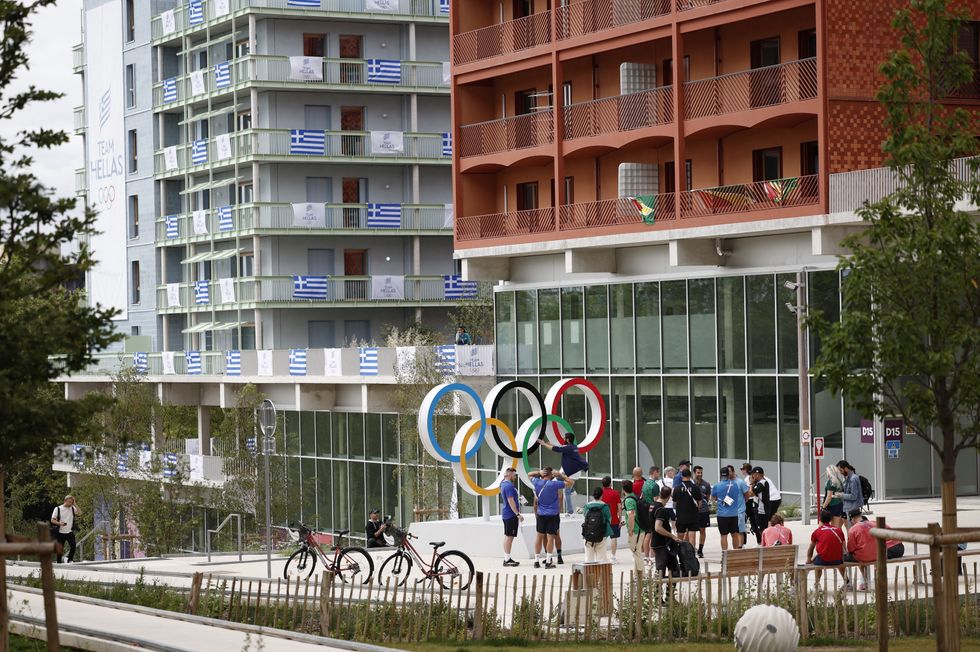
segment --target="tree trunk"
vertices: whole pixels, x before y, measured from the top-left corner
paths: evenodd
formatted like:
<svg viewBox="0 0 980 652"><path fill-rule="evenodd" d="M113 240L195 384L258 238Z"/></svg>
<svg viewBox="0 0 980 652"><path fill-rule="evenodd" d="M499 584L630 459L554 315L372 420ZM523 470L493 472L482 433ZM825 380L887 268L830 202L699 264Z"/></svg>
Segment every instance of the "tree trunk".
<svg viewBox="0 0 980 652"><path fill-rule="evenodd" d="M9 634L9 617L7 601L6 570L6 557L0 556L0 652L7 652L8 648ZM0 542L6 543L5 502L5 469L0 465Z"/></svg>
<svg viewBox="0 0 980 652"><path fill-rule="evenodd" d="M959 580L958 576L959 564L958 550L955 544L943 546L943 580L946 604L945 613L947 651L952 652L959 652L960 646ZM942 479L942 528L944 534L951 534L957 531L955 467L955 457L950 456L950 460L944 459Z"/></svg>

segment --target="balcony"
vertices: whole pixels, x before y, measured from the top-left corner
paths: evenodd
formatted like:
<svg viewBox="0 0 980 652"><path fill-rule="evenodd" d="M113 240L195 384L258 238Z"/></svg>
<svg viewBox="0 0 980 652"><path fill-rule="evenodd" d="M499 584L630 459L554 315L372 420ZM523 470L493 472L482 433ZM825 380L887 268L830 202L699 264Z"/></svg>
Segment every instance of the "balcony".
<svg viewBox="0 0 980 652"><path fill-rule="evenodd" d="M507 213L500 213L456 218L456 240L460 242L509 237L519 237L537 234L555 232L555 211L553 207L523 210Z"/></svg>
<svg viewBox="0 0 980 652"><path fill-rule="evenodd" d="M103 452L95 452L89 446L75 445L56 445L52 470L57 472L117 475L121 479L169 482L173 476L171 471L179 471L182 477L196 483L201 483L207 486L221 486L226 480L225 465L230 462L219 456L207 455L194 455L130 448L117 456L113 453L111 461Z"/></svg>
<svg viewBox="0 0 980 652"><path fill-rule="evenodd" d="M551 43L551 11L546 11L502 23L458 34L453 37L453 61L455 65L461 65L489 58L522 51Z"/></svg>
<svg viewBox="0 0 980 652"><path fill-rule="evenodd" d="M83 72L85 64L84 47L84 43L80 43L72 47L73 65L73 72L78 74Z"/></svg>
<svg viewBox="0 0 980 652"><path fill-rule="evenodd" d="M87 184L87 172L86 168L80 168L75 170L75 186L76 194L80 195L85 193L88 189Z"/></svg>
<svg viewBox="0 0 980 652"><path fill-rule="evenodd" d="M619 27L670 14L671 10L671 0L588 0L557 7L555 18L557 23L558 39L569 39Z"/></svg>
<svg viewBox="0 0 980 652"><path fill-rule="evenodd" d="M85 113L85 106L78 106L73 109L74 130L76 134L80 134L84 131L86 126Z"/></svg>
<svg viewBox="0 0 980 652"><path fill-rule="evenodd" d="M157 219L156 224L156 237L158 244L174 244L182 242L238 237L255 233L264 233L276 235L329 235L333 234L382 235L401 235L407 233L427 233L435 235L451 235L452 218L443 204L400 204L400 226L377 226L367 204L325 204L325 223L321 226L295 226L292 205L287 203L255 203L233 206L231 225L223 228L216 210L208 211L206 222L207 233L194 234L193 215L189 213L177 215L175 235L167 236L167 219Z"/></svg>
<svg viewBox="0 0 980 652"><path fill-rule="evenodd" d="M569 105L564 110L563 136L566 141L617 133L633 132L659 126L669 125L673 123L673 90L671 85L629 94L604 98ZM566 153L572 154L576 147L566 147ZM669 139L672 135L664 132L660 137ZM613 146L605 140L607 147ZM584 147L588 144L583 142L580 146Z"/></svg>
<svg viewBox="0 0 980 652"><path fill-rule="evenodd" d="M684 83L685 119L692 120L816 99L817 95L817 76L816 59L809 58L777 65L731 73L716 77Z"/></svg>
<svg viewBox="0 0 980 652"><path fill-rule="evenodd" d="M725 1L723 0L675 0L677 11L681 12L703 7L707 7Z"/></svg>
<svg viewBox="0 0 980 652"><path fill-rule="evenodd" d="M554 143L553 109L548 108L537 112L462 126L460 133L460 157L465 158L514 150L521 150Z"/></svg>
<svg viewBox="0 0 980 652"><path fill-rule="evenodd" d="M693 190L681 193L681 219L703 218L721 215L743 214L804 206L814 206L819 204L819 184L817 175L806 176Z"/></svg>
<svg viewBox="0 0 980 652"><path fill-rule="evenodd" d="M645 200L653 203L653 212L645 221L636 203L631 198L622 198L583 203L563 205L559 210L559 230L564 232L603 228L607 234L611 227L627 227L622 231L633 231L637 226L654 224L663 221L675 220L675 200L674 193L664 193Z"/></svg>

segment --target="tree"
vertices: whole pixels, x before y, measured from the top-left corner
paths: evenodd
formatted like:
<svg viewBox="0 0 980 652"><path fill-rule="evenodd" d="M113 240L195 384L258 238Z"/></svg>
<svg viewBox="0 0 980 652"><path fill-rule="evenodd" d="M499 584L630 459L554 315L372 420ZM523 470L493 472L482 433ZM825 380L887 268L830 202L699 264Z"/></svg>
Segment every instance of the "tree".
<svg viewBox="0 0 980 652"><path fill-rule="evenodd" d="M866 230L843 241L852 254L841 259L843 312L838 323L829 323L816 313L807 320L823 341L821 351L811 371L865 414L901 416L912 431L933 449L942 465L942 523L944 532L956 531L956 457L963 451L977 449L980 421L980 230L972 216L956 207L964 198L977 205L980 194L977 158L953 164L953 160L975 154L978 115L942 103L974 82L973 68L967 54L956 47L965 15L949 7L948 0L910 0L907 8L897 12L893 24L902 47L890 53L881 70L886 80L878 93L889 135L883 146L889 166L900 182L898 191L857 211L867 224ZM955 600L957 591L955 545L944 549L946 590Z"/></svg>

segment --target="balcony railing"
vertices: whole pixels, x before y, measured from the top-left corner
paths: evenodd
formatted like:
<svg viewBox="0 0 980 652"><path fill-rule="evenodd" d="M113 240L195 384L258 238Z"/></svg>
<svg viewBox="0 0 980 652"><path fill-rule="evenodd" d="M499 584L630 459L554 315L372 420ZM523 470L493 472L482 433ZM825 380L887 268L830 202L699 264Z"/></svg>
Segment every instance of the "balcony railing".
<svg viewBox="0 0 980 652"><path fill-rule="evenodd" d="M450 152L444 152L443 134L415 133L403 132L403 144L402 151L392 150L382 151L372 148L372 132L342 131L326 131L325 136L325 157L343 157L368 158L377 161L400 159L429 159L447 162L451 160ZM293 156L299 159L317 160L318 155L290 154L291 130L256 129L258 146L255 153L260 155L281 156Z"/></svg>
<svg viewBox="0 0 980 652"><path fill-rule="evenodd" d="M676 0L677 11L685 11L702 7L711 6L725 0Z"/></svg>
<svg viewBox="0 0 980 652"><path fill-rule="evenodd" d="M681 214L683 219L752 212L800 206L814 205L819 202L819 187L817 174L806 176L693 190L681 193Z"/></svg>
<svg viewBox="0 0 980 652"><path fill-rule="evenodd" d="M232 14L248 8L267 9L281 9L285 12L306 15L317 13L367 14L381 17L388 16L403 16L442 18L449 19L448 11L441 11L439 0L391 0L387 2L373 3L375 8L371 8L366 0L321 0L320 8L300 7L290 4L288 0L229 0L230 11L224 18L230 20ZM187 8L183 4L174 10L174 32L168 35L173 36L184 30L203 28L205 23L216 19L214 2L204 2L205 21L197 25L189 25L187 21ZM151 29L152 38L157 39L165 36L162 15L157 15L152 18Z"/></svg>
<svg viewBox="0 0 980 652"><path fill-rule="evenodd" d="M829 201L831 213L854 211L863 206L865 202L874 203L899 190L903 185L898 173L890 168L880 167L876 168L830 174L829 179ZM962 182L969 182L973 173L971 166L974 156L950 160L949 165L952 176Z"/></svg>
<svg viewBox="0 0 980 652"><path fill-rule="evenodd" d="M75 190L78 195L87 191L87 172L86 168L80 168L75 170Z"/></svg>
<svg viewBox="0 0 980 652"><path fill-rule="evenodd" d="M517 19L458 34L453 37L453 60L456 66L480 60L520 51L551 43L551 11L546 11Z"/></svg>
<svg viewBox="0 0 980 652"><path fill-rule="evenodd" d="M556 8L555 16L559 39L566 39L615 28L671 13L671 0L584 0Z"/></svg>
<svg viewBox="0 0 980 652"><path fill-rule="evenodd" d="M253 130L245 130L229 134L230 156L223 159L220 156L229 154L220 152L217 137L208 139L206 145L206 156L203 162L195 163L192 154L192 144L182 144L174 146L176 166L172 167L168 164L166 152L166 148L157 150L154 155L154 167L156 175L168 173L174 175L181 174L188 169L213 167L220 164L229 165L233 164L236 159L252 154L255 140L255 134ZM289 134L286 130L286 138L288 142Z"/></svg>
<svg viewBox="0 0 980 652"><path fill-rule="evenodd" d="M525 210L507 213L500 213L456 218L456 240L461 241L467 241L508 237L551 232L555 231L555 209L550 207Z"/></svg>
<svg viewBox="0 0 980 652"><path fill-rule="evenodd" d="M460 137L460 157L468 157L527 148L552 143L554 134L553 123L553 110L549 109L537 112L462 126Z"/></svg>
<svg viewBox="0 0 980 652"><path fill-rule="evenodd" d="M673 93L671 85L620 96L603 98L569 105L564 110L564 138L568 140L596 135L634 130L673 122Z"/></svg>
<svg viewBox="0 0 980 652"><path fill-rule="evenodd" d="M85 65L84 44L80 43L72 47L73 63L73 72L78 73L82 71Z"/></svg>
<svg viewBox="0 0 980 652"><path fill-rule="evenodd" d="M664 193L642 199L643 203L653 210L651 214L644 217L637 203L632 198L620 198L584 203L570 204L559 207L559 231L568 231L601 228L616 226L648 224L675 219L675 202L673 193Z"/></svg>
<svg viewBox="0 0 980 652"><path fill-rule="evenodd" d="M123 453L102 459L90 446L72 445L57 445L55 448L52 469L61 472L111 474L125 479L169 482L174 472L179 472L180 476L193 482L215 485L221 485L226 481L225 464L237 463L219 456L207 455L192 455L161 450L153 451L130 448Z"/></svg>
<svg viewBox="0 0 980 652"><path fill-rule="evenodd" d="M77 134L85 130L86 125L85 114L85 106L74 107L73 113L74 125L74 129Z"/></svg>
<svg viewBox="0 0 980 652"><path fill-rule="evenodd" d="M815 57L781 64L727 74L711 78L688 82L684 86L685 115L688 120L766 107L815 98L817 94L817 74Z"/></svg>

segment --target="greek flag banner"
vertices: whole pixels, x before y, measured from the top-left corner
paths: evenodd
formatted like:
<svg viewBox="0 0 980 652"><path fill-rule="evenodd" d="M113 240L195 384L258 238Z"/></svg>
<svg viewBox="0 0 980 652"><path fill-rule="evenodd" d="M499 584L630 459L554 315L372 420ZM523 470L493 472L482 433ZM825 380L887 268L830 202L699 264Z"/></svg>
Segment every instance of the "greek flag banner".
<svg viewBox="0 0 980 652"><path fill-rule="evenodd" d="M161 355L163 374L166 375L172 375L176 374L175 361L175 353L172 351L163 351Z"/></svg>
<svg viewBox="0 0 980 652"><path fill-rule="evenodd" d="M170 239L179 237L179 221L177 215L169 215L165 217L166 238Z"/></svg>
<svg viewBox="0 0 980 652"><path fill-rule="evenodd" d="M138 373L148 373L148 353L144 352L137 352L133 354L133 366Z"/></svg>
<svg viewBox="0 0 980 652"><path fill-rule="evenodd" d="M371 147L371 153L377 155L404 154L404 137L403 132L397 131L370 131Z"/></svg>
<svg viewBox="0 0 980 652"><path fill-rule="evenodd" d="M207 163L208 159L207 139L199 139L192 142L192 165L199 165Z"/></svg>
<svg viewBox="0 0 980 652"><path fill-rule="evenodd" d="M450 4L449 0L439 0L439 13L441 14L448 15L450 12Z"/></svg>
<svg viewBox="0 0 980 652"><path fill-rule="evenodd" d="M455 375L456 371L456 345L441 345L435 347L435 370L444 375Z"/></svg>
<svg viewBox="0 0 980 652"><path fill-rule="evenodd" d="M321 156L325 155L326 134L324 130L314 130L296 129L291 131L289 154L294 155L312 155Z"/></svg>
<svg viewBox="0 0 980 652"><path fill-rule="evenodd" d="M445 157L452 157L452 136L451 132L444 132L442 135L442 155Z"/></svg>
<svg viewBox="0 0 980 652"><path fill-rule="evenodd" d="M187 365L186 373L190 375L200 375L202 371L201 355L200 351L185 351L186 367Z"/></svg>
<svg viewBox="0 0 980 652"><path fill-rule="evenodd" d="M235 278L223 278L219 280L220 295L222 304L235 302Z"/></svg>
<svg viewBox="0 0 980 652"><path fill-rule="evenodd" d="M195 304L206 304L210 302L209 289L209 280L199 280L194 283L195 297Z"/></svg>
<svg viewBox="0 0 980 652"><path fill-rule="evenodd" d="M463 281L461 275L447 275L443 277L444 279L444 299L450 300L473 299L477 297L477 285L476 281Z"/></svg>
<svg viewBox="0 0 980 652"><path fill-rule="evenodd" d="M405 277L400 275L396 276L393 275L387 276L376 275L371 277L371 281L372 291L371 298L375 300L404 300L405 296L404 290L405 282Z"/></svg>
<svg viewBox="0 0 980 652"><path fill-rule="evenodd" d="M222 206L217 209L218 217L218 227L219 231L230 231L234 229L232 206L226 205L227 206Z"/></svg>
<svg viewBox="0 0 980 652"><path fill-rule="evenodd" d="M166 171L176 170L179 166L177 149L176 146L165 147L163 151L165 167Z"/></svg>
<svg viewBox="0 0 980 652"><path fill-rule="evenodd" d="M128 471L128 451L119 451L117 458L117 472L123 473Z"/></svg>
<svg viewBox="0 0 980 652"><path fill-rule="evenodd" d="M203 209L201 210L197 210L192 212L193 232L196 235L204 235L208 233L207 222L207 210Z"/></svg>
<svg viewBox="0 0 980 652"><path fill-rule="evenodd" d="M194 96L206 93L205 70L195 70L190 73L191 89L191 95Z"/></svg>
<svg viewBox="0 0 980 652"><path fill-rule="evenodd" d="M167 293L167 307L180 307L180 283L170 283L166 285Z"/></svg>
<svg viewBox="0 0 980 652"><path fill-rule="evenodd" d="M289 349L289 372L291 376L306 376L307 372L307 349Z"/></svg>
<svg viewBox="0 0 980 652"><path fill-rule="evenodd" d="M359 367L360 375L365 376L378 376L378 347L359 347Z"/></svg>
<svg viewBox="0 0 980 652"><path fill-rule="evenodd" d="M289 79L296 81L323 81L323 57L289 56L290 70Z"/></svg>
<svg viewBox="0 0 980 652"><path fill-rule="evenodd" d="M367 82L372 83L397 84L401 84L401 62L398 60L376 59L367 59Z"/></svg>
<svg viewBox="0 0 980 652"><path fill-rule="evenodd" d="M172 478L177 475L178 457L177 453L165 453L163 456L163 478Z"/></svg>
<svg viewBox="0 0 980 652"><path fill-rule="evenodd" d="M188 0L188 21L190 25L195 25L203 23L204 21L203 0ZM440 0L441 3L444 0Z"/></svg>
<svg viewBox="0 0 980 652"><path fill-rule="evenodd" d="M327 300L328 288L328 276L294 275L293 278L294 283L293 298L301 300Z"/></svg>
<svg viewBox="0 0 980 652"><path fill-rule="evenodd" d="M228 376L241 376L241 350L231 350L226 352L226 363L225 374Z"/></svg>
<svg viewBox="0 0 980 652"><path fill-rule="evenodd" d="M163 79L162 85L163 89L163 102L166 103L174 102L178 100L177 82L176 77Z"/></svg>
<svg viewBox="0 0 980 652"><path fill-rule="evenodd" d="M325 204L319 203L298 203L292 205L293 213L294 217L292 226L312 228L326 228L326 217Z"/></svg>
<svg viewBox="0 0 980 652"><path fill-rule="evenodd" d="M163 35L168 35L176 31L176 27L175 10L171 9L161 13L161 26Z"/></svg>
<svg viewBox="0 0 980 652"><path fill-rule="evenodd" d="M400 5L399 0L365 0L365 7L366 11L371 12L394 13L398 13L400 9Z"/></svg>
<svg viewBox="0 0 980 652"><path fill-rule="evenodd" d="M220 134L215 137L216 147L216 156L218 161L229 159L233 156L231 141L231 136L228 132L224 134Z"/></svg>
<svg viewBox="0 0 980 652"><path fill-rule="evenodd" d="M231 85L230 62L226 61L225 62L219 63L214 66L215 76L215 88L225 88Z"/></svg>
<svg viewBox="0 0 980 652"><path fill-rule="evenodd" d="M387 203L368 203L367 228L401 228L402 209L401 204Z"/></svg>
<svg viewBox="0 0 980 652"><path fill-rule="evenodd" d="M273 374L273 354L272 350L256 350L257 368L257 375L263 377L271 377Z"/></svg>
<svg viewBox="0 0 980 652"><path fill-rule="evenodd" d="M293 7L316 8L321 7L320 0L287 0L287 6Z"/></svg>

